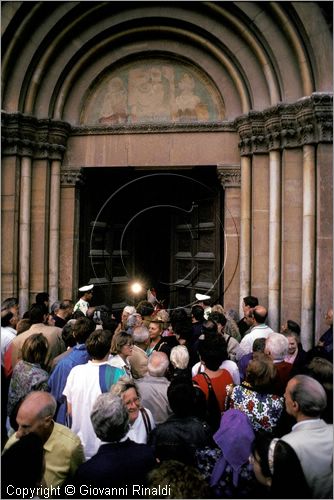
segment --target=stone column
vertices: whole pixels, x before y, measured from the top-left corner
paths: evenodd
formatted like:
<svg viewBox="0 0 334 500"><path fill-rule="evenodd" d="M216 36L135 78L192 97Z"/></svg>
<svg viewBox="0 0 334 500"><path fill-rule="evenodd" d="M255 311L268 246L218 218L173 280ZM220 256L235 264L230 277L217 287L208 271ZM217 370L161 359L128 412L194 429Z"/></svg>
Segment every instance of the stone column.
<svg viewBox="0 0 334 500"><path fill-rule="evenodd" d="M31 212L31 170L32 162L31 157L23 156L21 160L21 172L20 195L19 231L19 294L20 314L23 314L29 307L29 286L30 270L29 266L30 262L30 234Z"/></svg>
<svg viewBox="0 0 334 500"><path fill-rule="evenodd" d="M303 225L302 248L302 299L301 330L301 340L305 350L309 350L313 346L314 324L315 292L315 219L316 195L315 149L313 145L303 145Z"/></svg>
<svg viewBox="0 0 334 500"><path fill-rule="evenodd" d="M269 168L270 172L269 189L269 258L268 281L268 323L274 331L279 332L280 328L280 264L281 234L281 156L279 151L270 151L269 156Z"/></svg>
<svg viewBox="0 0 334 500"><path fill-rule="evenodd" d="M251 288L251 158L247 156L241 156L241 209L240 232L240 285L239 308L240 317L243 317L242 302L242 298L250 294Z"/></svg>
<svg viewBox="0 0 334 500"><path fill-rule="evenodd" d="M269 256L269 154L258 153L252 156L252 184L251 207L251 269L250 273L251 279L251 294L257 297L259 301L263 306L268 307L268 278Z"/></svg>
<svg viewBox="0 0 334 500"><path fill-rule="evenodd" d="M60 206L60 224L59 271L59 298L66 299L77 298L74 293L78 286L79 264L79 232L80 210L79 189L77 188L82 182L82 169L61 169L60 174L61 181Z"/></svg>
<svg viewBox="0 0 334 500"><path fill-rule="evenodd" d="M239 278L240 228L240 165L236 164L219 164L217 167L217 174L222 186L224 190L224 205L221 217L221 223L223 227L224 244L223 267L224 284L223 287L223 305L227 310L231 308L238 309L239 301Z"/></svg>
<svg viewBox="0 0 334 500"><path fill-rule="evenodd" d="M17 297L18 289L18 246L19 224L20 167L19 160L16 155L11 155L2 157L1 170L1 239L2 243L1 248L1 300L10 297Z"/></svg>
<svg viewBox="0 0 334 500"><path fill-rule="evenodd" d="M30 257L29 298L30 304L34 303L36 294L42 291L48 291L49 243L50 198L50 161L48 158L48 152L46 147L44 151L36 150L32 161L31 196L30 233Z"/></svg>
<svg viewBox="0 0 334 500"><path fill-rule="evenodd" d="M331 272L333 260L333 153L331 144L318 144L316 154L317 154L316 163L316 182L317 186L316 201L317 205L316 212L316 237L317 241L316 256L316 274L315 325L316 343L320 336L329 328L325 321L325 315L328 309L333 303L333 273Z"/></svg>
<svg viewBox="0 0 334 500"><path fill-rule="evenodd" d="M49 288L50 304L54 303L58 298L59 274L59 239L60 205L60 173L61 161L57 160L53 160L51 164L50 200L49 238L49 277L48 275Z"/></svg>

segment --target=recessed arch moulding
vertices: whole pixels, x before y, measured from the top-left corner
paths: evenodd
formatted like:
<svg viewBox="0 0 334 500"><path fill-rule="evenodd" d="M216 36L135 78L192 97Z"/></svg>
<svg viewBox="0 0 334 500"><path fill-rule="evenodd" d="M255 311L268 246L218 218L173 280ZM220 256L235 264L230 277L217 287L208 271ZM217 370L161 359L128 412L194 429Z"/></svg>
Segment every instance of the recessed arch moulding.
<svg viewBox="0 0 334 500"><path fill-rule="evenodd" d="M20 46L18 53L20 64L11 65L5 64L10 73L4 82L2 108L9 112L20 111L41 118L51 118L68 121L72 124L79 124L78 105L73 111L72 104L77 105L90 84L108 67L129 56L142 57L148 52L163 51L185 58L202 68L216 84L224 98L226 119L231 120L252 109L261 110L282 101L292 102L299 98L310 94L312 83L310 77L305 79L311 83L302 87L298 68L305 68L306 74L310 72L304 52L302 42L295 32L296 28L285 19L282 4L242 2L234 4L217 3L213 2L193 4L173 2L162 7L152 2L143 4L138 7L134 3L121 2L111 8L109 3L59 2L61 7L44 8L42 22L31 14L30 25L38 24L33 37ZM54 36L51 44L47 30L54 26ZM18 45L18 38L14 37L12 45ZM9 57L5 51L4 64ZM58 20L57 30L53 23ZM316 38L312 32L312 42ZM304 10L309 8L303 3ZM60 21L62 14L65 21Z"/></svg>
<svg viewBox="0 0 334 500"><path fill-rule="evenodd" d="M108 120L99 121L104 115L98 116L104 101L108 101L107 93L112 98L116 99L115 92L120 92L119 97L124 93L128 106L132 107L140 86L145 94L144 86L151 86L151 97L164 100L161 106L170 108L170 114L162 112L153 117L152 113L145 118L143 112L141 118L132 116L128 109L126 124L148 121L174 122L181 121L212 121L232 120L243 113L243 108L250 105L250 100L247 95L247 86L243 83L240 75L235 76L239 81L239 89L231 75L222 64L209 54L205 54L197 48L187 44L177 47L177 43L166 44L156 40L151 42L146 50L138 50L137 44L129 44L119 50L113 50L94 60L82 71L78 71L68 90L62 90L56 100L53 112L56 117L75 125L95 125L99 123L108 124ZM197 112L191 116L181 112L186 106L186 98L194 104L197 100ZM125 123L119 116L117 121L109 120L109 124L116 123ZM157 102L151 104L153 110ZM146 88L148 98L150 91ZM160 87L160 99L158 96Z"/></svg>
<svg viewBox="0 0 334 500"><path fill-rule="evenodd" d="M249 43L240 40L234 30L227 23L222 32L222 25L215 19L201 16L197 19L194 13L187 10L187 18L170 19L162 17L158 26L153 22L145 21L143 26L131 25L135 20L135 13L129 25L115 23L111 18L113 28L109 27L96 26L93 34L84 28L80 36L80 47L62 42L61 50L54 50L42 67L37 67L32 81L39 80L40 84L33 103L30 97L27 109L33 105L35 115L42 117L48 107L48 115L58 120L64 120L74 124L80 123L76 112L83 95L91 84L112 65L124 64L127 58L140 59L158 53L186 60L202 69L215 83L224 97L227 119L233 119L253 108L266 107L270 105L273 97L270 93L267 72L263 71L264 62ZM178 12L177 3L174 10Z"/></svg>

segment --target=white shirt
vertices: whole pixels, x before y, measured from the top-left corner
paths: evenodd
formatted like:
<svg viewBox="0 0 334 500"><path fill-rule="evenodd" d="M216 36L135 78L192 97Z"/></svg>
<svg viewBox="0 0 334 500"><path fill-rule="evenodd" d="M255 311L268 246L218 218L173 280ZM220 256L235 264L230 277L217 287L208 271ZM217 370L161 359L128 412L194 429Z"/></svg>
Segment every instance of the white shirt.
<svg viewBox="0 0 334 500"><path fill-rule="evenodd" d="M130 377L132 377L131 372L131 366L127 358L125 362L122 357L118 354L111 357L109 357L108 362L110 365L124 370L124 375L126 375Z"/></svg>
<svg viewBox="0 0 334 500"><path fill-rule="evenodd" d="M9 326L5 327L1 327L1 364L4 365L4 356L7 349L10 344L17 334L15 329Z"/></svg>
<svg viewBox="0 0 334 500"><path fill-rule="evenodd" d="M128 438L137 443L142 444L147 444L147 434L145 425L142 414L140 410L138 417L130 427L130 428L124 439ZM156 426L152 414L149 409L145 408L150 420L152 431Z"/></svg>
<svg viewBox="0 0 334 500"><path fill-rule="evenodd" d="M241 341L237 350L236 357L237 361L239 361L243 355L251 353L253 349L253 344L255 339L262 338L267 338L270 333L273 333L273 330L265 324L261 324L253 327L250 332L245 335Z"/></svg>
<svg viewBox="0 0 334 500"><path fill-rule="evenodd" d="M97 438L91 422L90 415L93 406L97 398L101 393L99 378L99 369L100 365L111 364L107 362L95 363L89 360L86 364L75 366L69 373L63 393L66 397L68 402L72 405L72 424L71 429L80 439L84 448L85 456L87 460L97 453L101 440Z"/></svg>
<svg viewBox="0 0 334 500"><path fill-rule="evenodd" d="M230 374L232 378L235 385L239 385L240 383L240 375L239 370L237 365L234 361L228 360L224 360L226 361L223 361L219 368L227 370ZM193 377L200 373L204 372L205 368L205 367L201 362L197 362L192 368L192 375Z"/></svg>
<svg viewBox="0 0 334 500"><path fill-rule="evenodd" d="M75 305L73 310L74 312L78 310L80 310L83 314L87 315L87 312L89 307L89 303L81 298Z"/></svg>
<svg viewBox="0 0 334 500"><path fill-rule="evenodd" d="M293 431L297 429L298 427L302 427L303 425L307 424L307 425L312 422L320 422L320 418L312 418L314 419L309 419L303 420L299 422L298 422L292 426L291 430Z"/></svg>
<svg viewBox="0 0 334 500"><path fill-rule="evenodd" d="M290 445L294 450L299 459L306 480L311 490L312 498L332 498L333 478L333 425L329 424L318 418L302 420L294 425L291 432L281 437L281 439Z"/></svg>

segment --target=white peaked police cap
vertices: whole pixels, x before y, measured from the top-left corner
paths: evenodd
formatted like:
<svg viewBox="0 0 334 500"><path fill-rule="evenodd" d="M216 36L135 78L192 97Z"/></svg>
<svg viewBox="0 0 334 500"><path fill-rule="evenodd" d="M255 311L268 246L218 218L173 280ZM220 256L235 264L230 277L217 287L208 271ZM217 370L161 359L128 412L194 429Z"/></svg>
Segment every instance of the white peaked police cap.
<svg viewBox="0 0 334 500"><path fill-rule="evenodd" d="M94 286L92 283L91 285L81 286L83 287L79 288L79 291L84 292L86 292L92 290L92 289Z"/></svg>
<svg viewBox="0 0 334 500"><path fill-rule="evenodd" d="M211 297L210 296L198 293L196 293L195 296L198 301L202 301L211 299Z"/></svg>

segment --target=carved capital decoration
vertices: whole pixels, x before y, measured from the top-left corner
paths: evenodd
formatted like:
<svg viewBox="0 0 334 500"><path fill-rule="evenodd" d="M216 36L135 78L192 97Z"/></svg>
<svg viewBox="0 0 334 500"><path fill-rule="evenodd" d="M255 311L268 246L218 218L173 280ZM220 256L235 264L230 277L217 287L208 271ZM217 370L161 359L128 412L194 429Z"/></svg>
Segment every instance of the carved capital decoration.
<svg viewBox="0 0 334 500"><path fill-rule="evenodd" d="M241 172L239 164L232 164L234 165L229 164L223 165L225 164L217 164L217 174L222 186L224 189L231 188L240 188L241 184Z"/></svg>
<svg viewBox="0 0 334 500"><path fill-rule="evenodd" d="M285 104L281 103L262 112L256 112L252 111L246 115L237 118L234 122L240 136L239 146L241 155L250 155L258 153L266 153L272 150L300 147L304 145L333 141L333 125L332 121L333 111L333 95L325 93L314 93L309 97L303 98L292 104Z"/></svg>
<svg viewBox="0 0 334 500"><path fill-rule="evenodd" d="M332 143L333 139L333 93L314 93L309 97L304 97L291 104L280 103L262 111L251 111L246 115L239 116L234 121L221 121L206 123L180 123L174 124L152 123L108 126L98 125L92 127L82 126L72 126L68 123L49 119L40 119L20 113L10 113L2 112L2 155L28 156L34 159L57 160L62 161L66 149L68 136L81 135L143 133L208 132L223 132L227 131L238 132L239 136L239 147L241 156L250 155L288 148L294 148L309 144Z"/></svg>
<svg viewBox="0 0 334 500"><path fill-rule="evenodd" d="M71 126L67 123L48 119L38 119L32 116L24 115L21 113L8 113L2 112L2 155L8 155L29 156L35 159L39 159L62 160L66 148L67 140L71 130Z"/></svg>
<svg viewBox="0 0 334 500"><path fill-rule="evenodd" d="M64 187L70 187L74 188L74 187L82 185L84 183L84 179L83 170L82 168L78 169L61 169L60 176L61 186Z"/></svg>

